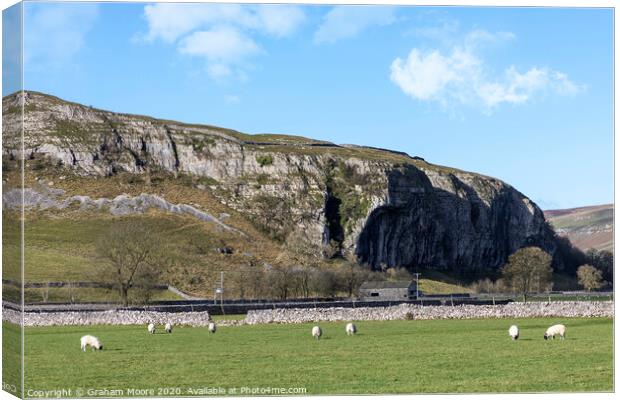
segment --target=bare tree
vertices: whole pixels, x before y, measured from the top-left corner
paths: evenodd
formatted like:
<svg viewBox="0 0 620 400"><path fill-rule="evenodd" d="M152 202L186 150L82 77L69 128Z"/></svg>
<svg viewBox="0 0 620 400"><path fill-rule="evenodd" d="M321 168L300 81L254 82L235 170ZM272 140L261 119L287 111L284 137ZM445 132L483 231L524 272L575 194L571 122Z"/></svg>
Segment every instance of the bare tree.
<svg viewBox="0 0 620 400"><path fill-rule="evenodd" d="M138 219L121 219L114 222L107 232L100 237L96 244L96 251L99 257L108 262L101 275L103 280L110 283L115 287L124 306L129 304L129 290L136 286L140 288L143 299L149 301L153 286L157 283L161 273L168 265L169 259L164 248L164 243L159 235Z"/></svg>
<svg viewBox="0 0 620 400"><path fill-rule="evenodd" d="M522 295L525 303L527 300L527 294L531 292L536 288L546 287L551 283L552 279L551 256L538 247L529 247L520 249L510 256L507 263L502 270L502 277L504 281L518 293Z"/></svg>
<svg viewBox="0 0 620 400"><path fill-rule="evenodd" d="M590 265L586 265L579 266L577 273L579 284L585 288L589 292L593 289L598 289L602 287L604 283L602 271Z"/></svg>
<svg viewBox="0 0 620 400"><path fill-rule="evenodd" d="M266 279L266 274L263 269L256 266L251 266L251 267L246 274L247 280L246 282L250 297L255 299L267 297L267 291L265 283Z"/></svg>
<svg viewBox="0 0 620 400"><path fill-rule="evenodd" d="M395 267L391 267L386 270L386 273L389 280L399 281L404 280L410 280L413 278L412 275L407 269L403 268Z"/></svg>
<svg viewBox="0 0 620 400"><path fill-rule="evenodd" d="M339 280L344 292L346 292L348 297L352 297L357 294L359 288L366 279L368 279L368 271L356 263L348 259L341 267L338 276Z"/></svg>
<svg viewBox="0 0 620 400"><path fill-rule="evenodd" d="M313 270L310 281L310 286L312 291L322 296L327 297L334 297L338 290L338 279L335 272L329 269L323 268L325 269L317 269Z"/></svg>
<svg viewBox="0 0 620 400"><path fill-rule="evenodd" d="M290 297L290 295L295 289L294 273L292 269L284 266L274 266L269 272L267 276L267 280L273 291L273 293L278 299L285 300Z"/></svg>
<svg viewBox="0 0 620 400"><path fill-rule="evenodd" d="M293 276L296 282L296 286L299 290L302 297L307 298L309 297L311 288L311 280L313 268L305 266L297 266L293 268Z"/></svg>
<svg viewBox="0 0 620 400"><path fill-rule="evenodd" d="M303 232L293 231L287 238L276 260L279 266L270 275L274 283L277 294L280 298L287 298L293 291L298 291L301 296L305 298L309 297L310 293L311 281L312 272L317 268L321 261L322 255L321 249L313 245Z"/></svg>

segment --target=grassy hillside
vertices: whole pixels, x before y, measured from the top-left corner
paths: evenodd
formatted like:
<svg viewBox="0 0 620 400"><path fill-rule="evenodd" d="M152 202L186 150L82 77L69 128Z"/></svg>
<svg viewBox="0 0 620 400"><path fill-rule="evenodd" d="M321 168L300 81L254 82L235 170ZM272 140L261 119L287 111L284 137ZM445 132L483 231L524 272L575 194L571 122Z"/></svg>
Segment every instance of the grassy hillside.
<svg viewBox="0 0 620 400"><path fill-rule="evenodd" d="M451 393L607 391L613 390L613 320L599 318L561 319L568 328L566 340L545 341L542 337L547 326L557 322L557 317L515 320L503 319L365 322L358 322L359 334L350 338L345 335L343 323L320 323L325 335L318 342L310 336L312 324L221 327L216 334L210 335L205 328L178 327L173 334L148 335L144 326L103 326L26 328L25 341L25 388L48 388L143 389L172 388L174 397L192 395L188 388L220 387L227 389L246 387L301 387L309 394ZM79 339L83 334L95 334L104 343L104 351L80 352ZM513 323L519 324L521 335L518 341L511 341L506 330ZM63 365L56 363L58 354L63 354Z"/></svg>
<svg viewBox="0 0 620 400"><path fill-rule="evenodd" d="M573 245L585 251L586 250L592 248L599 250L613 251L613 204L575 208L571 209L553 210L545 211L545 215L554 228L560 235L568 237Z"/></svg>
<svg viewBox="0 0 620 400"><path fill-rule="evenodd" d="M113 198L122 193L131 196L147 193L157 195L174 204L188 204L216 216L225 215L224 222L245 234L226 231L215 223L202 221L191 216L175 214L155 209L128 217L148 226L165 237L167 243L181 255L180 261L175 267L164 274L165 282L188 292L206 296L211 294L213 283L220 270L235 270L259 259L265 262L272 262L280 251L278 243L272 241L260 232L243 216L222 204L207 190L196 189L196 183L190 177L182 176L174 180L167 173L155 174L149 185L142 178L123 173L108 177L86 177L70 174L65 170L46 164L40 169L32 162L26 169L25 186L33 188L50 187L64 190L63 198L75 195L89 196L94 199L101 198ZM96 281L98 272L106 265L95 253L95 244L99 237L107 231L117 218L106 211L87 211L71 207L63 210L27 211L25 217L25 281L30 282L69 281ZM16 280L20 278L19 248L20 242L16 213L5 210L3 214L3 278ZM9 168L4 174L5 182L4 189L14 187L19 179L18 168ZM216 250L224 245L233 249L233 254L223 255ZM90 292L90 296L97 300L107 298L107 294ZM40 294L33 291L26 296L36 298ZM58 292L53 297L64 297L66 293Z"/></svg>
<svg viewBox="0 0 620 400"><path fill-rule="evenodd" d="M25 225L25 278L27 282L70 281L96 281L98 272L104 267L105 261L97 257L95 250L95 244L100 235L107 231L115 219L110 215L102 213L80 214L73 215L69 218L40 217L31 213ZM165 236L168 243L179 250L185 257L186 263L177 265L171 270L164 272L165 282L190 292L207 294L212 288L211 284L220 270L230 270L248 264L251 254L268 256L269 246L261 246L262 241L245 238L241 238L231 233L218 231L212 224L197 221L193 218L154 211L141 215L128 217L136 221L140 221ZM4 273L6 279L19 279L18 260L10 260ZM4 250L7 256L15 255L18 244L10 241L5 241ZM219 254L216 249L223 244L233 247L235 253L228 255Z"/></svg>
<svg viewBox="0 0 620 400"><path fill-rule="evenodd" d="M180 216L152 210L148 214L132 216L134 220L143 222L164 235L169 243L178 248L182 248L185 255L192 255L185 264L165 273L165 282L197 296L211 297L213 283L219 279L219 271L224 270L229 278L234 278L235 268L245 268L256 257L272 257L277 254L278 247L261 241L256 242L252 239L241 239L234 234L219 231L211 224ZM68 218L43 217L30 213L25 226L26 247L25 262L25 282L76 281L96 281L100 270L105 267L105 261L96 256L95 243L99 236L108 229L115 220L113 216L102 213L75 214ZM469 292L467 288L447 281L451 278L433 275L420 280L420 290L428 294ZM8 262L4 272L5 279L20 280L19 260L12 256L18 255L18 244L12 240L16 236L6 235L4 246L4 257ZM108 301L116 299L116 292L91 289L76 289L76 301ZM51 289L48 301L69 301L69 289ZM26 293L26 301L42 302L43 291L39 289L28 289ZM232 247L236 251L231 255L221 255L215 249L223 243ZM177 298L165 291L154 296L157 300L173 299ZM5 230L11 225L4 222ZM234 297L235 292L229 294Z"/></svg>
<svg viewBox="0 0 620 400"><path fill-rule="evenodd" d="M241 272L251 268L262 268L264 263L273 263L281 250L281 244L271 239L257 228L247 217L221 203L208 187L198 190L196 178L182 175L175 179L169 174L159 171L154 173L149 184L142 177L124 173L106 177L87 177L71 174L62 168L35 160L27 165L24 181L27 188L54 188L64 190L63 197L81 195L93 198L113 198L122 193L132 197L145 193L157 195L172 203L190 204L215 216L226 215L224 222L246 235L224 231L218 225L191 217L152 209L146 213L129 217L150 226L165 237L167 242L185 257L180 263L164 274L165 283L173 285L192 295L210 298L221 270L226 271L228 296L235 297L241 294L236 288L245 283ZM97 281L99 272L106 264L95 254L95 242L116 220L109 212L85 211L73 207L64 210L30 211L25 214L25 282L74 281ZM5 279L20 280L19 248L20 244L15 212L6 211L3 215L3 254ZM447 276L423 275L420 289L426 293L451 293L468 291ZM93 301L114 300L117 293L100 290L75 289L75 301ZM19 170L14 162L5 162L5 190L19 183ZM50 290L48 301L68 301L70 296L67 289ZM26 301L43 301L43 290L31 289L26 292ZM231 247L234 254L222 255L216 249L225 246ZM175 298L169 292L155 294L155 299ZM20 295L16 291L6 286L7 294Z"/></svg>

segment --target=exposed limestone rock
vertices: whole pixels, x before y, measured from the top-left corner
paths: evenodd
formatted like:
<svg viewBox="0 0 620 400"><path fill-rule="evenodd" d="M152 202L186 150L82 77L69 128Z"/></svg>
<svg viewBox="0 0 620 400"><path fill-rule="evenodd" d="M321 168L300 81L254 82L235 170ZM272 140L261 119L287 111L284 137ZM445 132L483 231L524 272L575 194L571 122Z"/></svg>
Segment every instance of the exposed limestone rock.
<svg viewBox="0 0 620 400"><path fill-rule="evenodd" d="M227 225L213 215L186 204L173 204L158 196L149 194L143 194L133 197L121 194L113 199L102 198L92 199L88 196L73 196L62 199L58 198L65 192L60 189L50 189L37 191L26 187L23 192L23 204L26 209L36 208L42 210L53 208L60 210L76 205L83 210L93 209L102 210L107 209L112 215L125 215L145 212L150 208L156 208L173 213L190 215L200 220L214 223L224 230L234 232L244 236L243 232ZM3 206L9 209L18 209L21 205L22 196L19 190L13 189L3 194Z"/></svg>
<svg viewBox="0 0 620 400"><path fill-rule="evenodd" d="M555 250L554 239L541 211L532 201L510 186L496 179L431 164L417 157L412 158L402 153L362 147L342 146L290 136L274 135L251 136L217 127L191 125L139 116L120 114L95 109L34 92L4 98L5 125L2 136L11 137L11 129L18 129L21 119L18 104L24 103L24 124L25 156L27 160L46 157L80 175L103 176L123 171L138 174L146 173L150 167L160 168L175 174L192 174L209 182L199 184L204 188L208 186L221 202L243 214L266 234L282 240L293 230L303 231L310 242L317 246L333 244L337 251L357 255L361 261L376 267L380 265L465 270L480 268L500 268L511 253L524 245L536 245L553 254ZM102 202L113 211L140 208L145 204L192 214L200 213L189 206L160 204L166 201L143 194L137 198L117 198L112 200L72 199L83 204ZM16 158L20 156L19 144L8 140L4 148L5 156ZM48 199L31 199L42 207Z"/></svg>

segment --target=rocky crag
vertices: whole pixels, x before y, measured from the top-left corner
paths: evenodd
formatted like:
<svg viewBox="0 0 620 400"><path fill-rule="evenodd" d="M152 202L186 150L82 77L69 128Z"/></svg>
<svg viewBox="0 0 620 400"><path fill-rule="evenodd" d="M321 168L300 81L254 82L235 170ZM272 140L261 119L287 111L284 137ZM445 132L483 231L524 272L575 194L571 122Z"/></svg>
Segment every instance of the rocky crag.
<svg viewBox="0 0 620 400"><path fill-rule="evenodd" d="M208 192L225 205L241 213L266 235L276 240L283 240L293 231L302 231L317 248L330 248L332 254L355 254L361 262L375 267L394 266L468 271L500 268L512 252L526 245L536 245L554 255L556 248L554 234L546 223L543 213L530 199L509 185L497 179L429 163L421 158L387 150L359 146L341 145L294 136L264 134L251 135L207 125L195 125L100 110L34 92L12 94L3 99L3 159L18 159L21 153L20 142L15 139L21 129L23 109L24 156L27 164L45 161L76 175L98 177L127 172L148 178L156 171L164 171L176 180L188 175L197 178L196 187ZM146 193L140 201L170 206L165 199L152 199ZM81 204L92 204L93 199L82 199ZM62 205L63 199L56 196L55 201ZM561 261L556 261L556 267L561 268Z"/></svg>

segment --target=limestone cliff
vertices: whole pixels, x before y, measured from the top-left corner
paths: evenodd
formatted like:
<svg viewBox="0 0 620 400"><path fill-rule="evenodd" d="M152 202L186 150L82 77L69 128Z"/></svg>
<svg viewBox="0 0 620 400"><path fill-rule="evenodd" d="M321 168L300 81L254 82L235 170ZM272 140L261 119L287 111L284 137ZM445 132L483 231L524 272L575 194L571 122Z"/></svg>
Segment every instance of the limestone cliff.
<svg viewBox="0 0 620 400"><path fill-rule="evenodd" d="M431 164L420 158L386 150L357 146L343 146L294 136L274 135L252 135L210 126L194 125L99 110L35 92L27 92L3 98L4 128L4 157L19 158L19 143L8 140L20 127L23 108L24 155L27 163L45 159L82 176L105 176L125 172L149 176L155 169L169 172L173 180L186 176L198 177L196 186L215 195L221 202L242 213L268 236L283 241L292 230L303 231L313 244L330 248L330 252L355 254L361 262L377 267L381 265L466 270L500 267L511 253L525 245L537 245L552 253L556 252L553 232L548 228L542 212L532 201L509 185L494 178Z"/></svg>

